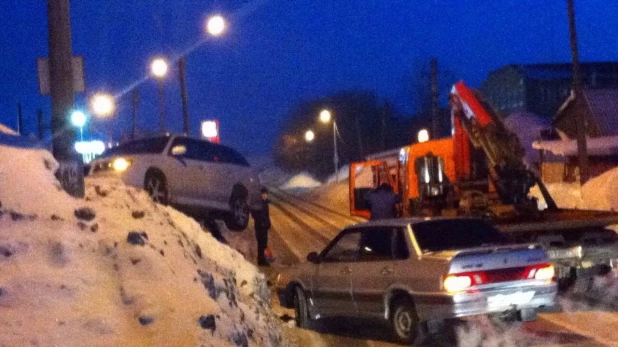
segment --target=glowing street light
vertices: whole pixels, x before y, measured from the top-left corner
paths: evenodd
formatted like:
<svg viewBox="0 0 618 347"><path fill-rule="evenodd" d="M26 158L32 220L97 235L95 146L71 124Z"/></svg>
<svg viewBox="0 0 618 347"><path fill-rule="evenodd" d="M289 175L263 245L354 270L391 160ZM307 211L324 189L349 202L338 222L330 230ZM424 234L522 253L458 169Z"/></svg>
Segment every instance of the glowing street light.
<svg viewBox="0 0 618 347"><path fill-rule="evenodd" d="M315 135L313 131L311 130L307 130L305 134L305 138L306 142L310 143L311 142L315 139Z"/></svg>
<svg viewBox="0 0 618 347"><path fill-rule="evenodd" d="M164 92L163 89L163 79L166 75L168 71L168 64L166 60L162 58L155 58L151 63L151 74L157 79L158 87L159 104L160 122L160 128L162 133L166 133L165 118Z"/></svg>
<svg viewBox="0 0 618 347"><path fill-rule="evenodd" d="M71 117L71 122L74 126L79 127L80 131L80 141L83 141L83 126L85 125L87 118L84 112L77 110L76 110L72 112Z"/></svg>
<svg viewBox="0 0 618 347"><path fill-rule="evenodd" d="M338 132L336 122L333 118L331 111L327 109L323 109L319 115L319 119L322 123L326 124L333 120L333 161L335 172L336 182L338 182L338 156L336 136Z"/></svg>
<svg viewBox="0 0 618 347"><path fill-rule="evenodd" d="M82 127L85 125L87 117L86 116L82 111L77 110L72 112L71 117L71 121L74 126L78 127Z"/></svg>
<svg viewBox="0 0 618 347"><path fill-rule="evenodd" d="M421 129L418 133L417 138L419 143L427 142L429 139L429 133L427 129Z"/></svg>
<svg viewBox="0 0 618 347"><path fill-rule="evenodd" d="M319 118L322 123L329 123L332 117L332 115L330 111L326 109L325 109L321 111L319 115Z"/></svg>
<svg viewBox="0 0 618 347"><path fill-rule="evenodd" d="M91 108L94 114L99 117L104 118L111 116L114 112L115 106L115 102L113 97L109 94L99 93L101 94L96 94L92 97L91 102Z"/></svg>
<svg viewBox="0 0 618 347"><path fill-rule="evenodd" d="M168 63L162 58L155 58L151 63L151 72L153 76L159 79L161 79L165 77L168 71Z"/></svg>
<svg viewBox="0 0 618 347"><path fill-rule="evenodd" d="M226 23L223 17L219 15L216 15L209 18L206 25L206 30L210 35L215 36L219 36L224 32L226 27Z"/></svg>

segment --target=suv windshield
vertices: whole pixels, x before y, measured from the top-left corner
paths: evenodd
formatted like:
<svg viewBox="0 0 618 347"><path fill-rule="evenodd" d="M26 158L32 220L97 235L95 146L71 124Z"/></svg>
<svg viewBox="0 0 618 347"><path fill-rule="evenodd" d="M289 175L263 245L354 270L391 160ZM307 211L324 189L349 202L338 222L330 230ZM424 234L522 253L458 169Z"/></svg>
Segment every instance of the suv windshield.
<svg viewBox="0 0 618 347"><path fill-rule="evenodd" d="M101 157L107 157L123 155L148 154L152 154L161 153L164 149L170 137L158 137L156 138L152 138L133 141L126 143L120 145L109 149L104 152Z"/></svg>
<svg viewBox="0 0 618 347"><path fill-rule="evenodd" d="M423 253L450 250L472 248L487 245L495 245L504 244L509 242L508 238L498 230L489 224L481 220L469 219L458 219L456 220L436 220L417 223L412 226L415 237Z"/></svg>

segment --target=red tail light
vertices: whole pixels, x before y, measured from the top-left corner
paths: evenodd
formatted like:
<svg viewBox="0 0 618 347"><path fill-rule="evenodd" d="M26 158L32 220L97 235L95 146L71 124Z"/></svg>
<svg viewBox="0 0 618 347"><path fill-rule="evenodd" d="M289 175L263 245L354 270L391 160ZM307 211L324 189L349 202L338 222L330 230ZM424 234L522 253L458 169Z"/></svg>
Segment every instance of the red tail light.
<svg viewBox="0 0 618 347"><path fill-rule="evenodd" d="M552 264L547 263L532 266L501 269L495 270L470 272L449 274L443 278L443 285L444 289L450 292L455 292L465 290L473 286L478 285L503 282L531 279L542 280L551 280L554 276L554 268Z"/></svg>

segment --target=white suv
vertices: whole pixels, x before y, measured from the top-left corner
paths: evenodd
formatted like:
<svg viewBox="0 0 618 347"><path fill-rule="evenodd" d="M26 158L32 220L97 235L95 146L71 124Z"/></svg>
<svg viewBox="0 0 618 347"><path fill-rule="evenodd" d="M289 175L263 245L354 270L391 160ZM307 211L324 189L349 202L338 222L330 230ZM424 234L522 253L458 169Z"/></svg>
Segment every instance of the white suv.
<svg viewBox="0 0 618 347"><path fill-rule="evenodd" d="M226 224L230 230L244 230L249 222L249 208L259 208L260 198L260 184L258 176L250 167L245 158L232 148L202 140L180 135L167 135L128 142L107 150L103 155L92 162L89 174L95 176L117 175L128 185L144 188L156 202L173 205L185 213L202 215L203 213L224 212Z"/></svg>

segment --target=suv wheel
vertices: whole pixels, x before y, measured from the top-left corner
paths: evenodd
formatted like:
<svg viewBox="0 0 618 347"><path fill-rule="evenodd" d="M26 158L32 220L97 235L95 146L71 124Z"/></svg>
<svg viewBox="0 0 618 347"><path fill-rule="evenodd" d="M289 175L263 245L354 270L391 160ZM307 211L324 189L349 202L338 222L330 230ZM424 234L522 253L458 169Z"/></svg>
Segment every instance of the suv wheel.
<svg viewBox="0 0 618 347"><path fill-rule="evenodd" d="M308 329L310 324L310 319L308 311L307 302L304 292L301 286L296 286L294 290L294 302L295 318L296 326L304 329Z"/></svg>
<svg viewBox="0 0 618 347"><path fill-rule="evenodd" d="M163 174L157 173L150 173L146 175L145 184L145 189L154 202L166 205L169 203L169 192L166 180Z"/></svg>
<svg viewBox="0 0 618 347"><path fill-rule="evenodd" d="M413 304L409 298L401 298L396 300L392 303L391 318L391 328L393 337L398 343L411 345L414 342L418 335L419 325L419 319Z"/></svg>
<svg viewBox="0 0 618 347"><path fill-rule="evenodd" d="M231 230L237 231L241 231L247 228L249 221L250 213L246 194L242 194L241 192L234 192L230 200L230 212L227 217L225 221L227 227Z"/></svg>

